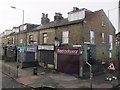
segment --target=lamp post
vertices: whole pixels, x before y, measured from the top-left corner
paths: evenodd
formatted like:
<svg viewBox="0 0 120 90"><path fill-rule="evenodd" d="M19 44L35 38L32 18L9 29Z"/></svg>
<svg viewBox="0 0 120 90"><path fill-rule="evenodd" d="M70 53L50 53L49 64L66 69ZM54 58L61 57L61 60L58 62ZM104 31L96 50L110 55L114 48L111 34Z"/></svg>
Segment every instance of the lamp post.
<svg viewBox="0 0 120 90"><path fill-rule="evenodd" d="M13 6L11 6L11 8L21 11L22 11L23 15L22 20L22 25L24 25L24 10L17 8ZM22 68L23 59L22 57L21 66ZM23 57L23 51L21 56ZM24 27L23 28L24 30ZM18 63L18 60L17 61ZM17 70L18 70L18 69L17 68Z"/></svg>
<svg viewBox="0 0 120 90"><path fill-rule="evenodd" d="M108 32L109 42L108 48L109 46L108 51L109 49L108 53L109 51L109 62L111 62L112 54L112 45L111 47L112 43L111 41L112 37L110 34L111 33ZM109 31L110 31L110 27L111 29L110 24L110 11L117 9L119 8L117 7L113 8L112 8L108 10L108 21L109 19L108 27L108 31Z"/></svg>
<svg viewBox="0 0 120 90"><path fill-rule="evenodd" d="M118 32L120 32L120 0L119 0L118 9Z"/></svg>
<svg viewBox="0 0 120 90"><path fill-rule="evenodd" d="M120 63L119 52L120 54L119 50L120 46L120 43L119 43L116 48L116 55L117 53L116 57L117 55L118 67L118 74L117 72L118 76L118 85L120 85L120 65L119 67ZM120 0L119 1L118 7L114 8L108 10L108 20L110 17L110 11L116 9L118 9L118 34L120 31ZM120 38L119 37L118 42L120 42ZM110 22L109 25L110 27Z"/></svg>
<svg viewBox="0 0 120 90"><path fill-rule="evenodd" d="M24 24L24 10L17 8L13 6L11 6L11 8L19 10L23 12L22 24Z"/></svg>

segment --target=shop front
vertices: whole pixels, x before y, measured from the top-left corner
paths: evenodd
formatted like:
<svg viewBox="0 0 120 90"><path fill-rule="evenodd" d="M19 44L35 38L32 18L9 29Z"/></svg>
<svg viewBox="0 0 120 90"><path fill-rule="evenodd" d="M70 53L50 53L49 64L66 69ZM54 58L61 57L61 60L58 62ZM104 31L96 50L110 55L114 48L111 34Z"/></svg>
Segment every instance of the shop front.
<svg viewBox="0 0 120 90"><path fill-rule="evenodd" d="M43 66L44 67L53 69L54 67L54 45L38 45L39 55L39 62L40 66Z"/></svg>
<svg viewBox="0 0 120 90"><path fill-rule="evenodd" d="M4 53L3 54L4 59L3 57L4 60L9 62L12 61L16 61L17 54L17 50L15 45L6 45L3 49Z"/></svg>
<svg viewBox="0 0 120 90"><path fill-rule="evenodd" d="M56 51L57 55L55 56L57 57L56 60L57 58L55 65L55 67L58 67L56 69L59 71L66 73L73 74L79 74L80 72L80 48L57 48Z"/></svg>
<svg viewBox="0 0 120 90"><path fill-rule="evenodd" d="M25 60L26 50L26 46L17 46L17 62L24 62Z"/></svg>
<svg viewBox="0 0 120 90"><path fill-rule="evenodd" d="M37 46L18 46L17 49L18 47L18 51L17 58L18 56L17 61L20 62L21 68L27 67L36 66L37 64L37 53L38 49L37 51Z"/></svg>

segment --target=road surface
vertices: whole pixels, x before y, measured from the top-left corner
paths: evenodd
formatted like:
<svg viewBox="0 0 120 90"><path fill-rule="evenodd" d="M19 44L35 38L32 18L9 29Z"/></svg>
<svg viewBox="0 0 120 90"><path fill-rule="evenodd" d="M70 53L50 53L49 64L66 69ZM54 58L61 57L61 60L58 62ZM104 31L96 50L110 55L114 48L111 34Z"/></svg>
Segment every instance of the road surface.
<svg viewBox="0 0 120 90"><path fill-rule="evenodd" d="M29 87L19 83L15 80L9 76L3 73L2 72L2 60L0 60L0 89L1 90L1 88L29 88Z"/></svg>

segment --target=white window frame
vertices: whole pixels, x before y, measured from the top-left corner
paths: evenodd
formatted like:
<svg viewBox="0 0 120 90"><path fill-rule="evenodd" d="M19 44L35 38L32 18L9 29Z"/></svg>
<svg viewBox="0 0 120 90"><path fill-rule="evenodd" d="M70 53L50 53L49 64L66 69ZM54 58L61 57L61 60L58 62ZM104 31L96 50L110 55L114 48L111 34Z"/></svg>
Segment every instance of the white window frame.
<svg viewBox="0 0 120 90"><path fill-rule="evenodd" d="M47 41L48 37L47 33L43 33L43 44L47 44Z"/></svg>
<svg viewBox="0 0 120 90"><path fill-rule="evenodd" d="M69 31L63 31L62 34L62 44L68 44L69 42Z"/></svg>

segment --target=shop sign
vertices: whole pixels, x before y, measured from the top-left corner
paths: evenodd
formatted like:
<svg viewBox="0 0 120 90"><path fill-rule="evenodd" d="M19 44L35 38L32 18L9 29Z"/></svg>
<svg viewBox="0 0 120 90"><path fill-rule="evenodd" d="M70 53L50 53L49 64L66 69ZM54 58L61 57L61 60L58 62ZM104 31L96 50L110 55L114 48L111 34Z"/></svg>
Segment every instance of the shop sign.
<svg viewBox="0 0 120 90"><path fill-rule="evenodd" d="M80 53L80 48L58 48L57 51L58 54L66 54L75 55L79 55Z"/></svg>
<svg viewBox="0 0 120 90"><path fill-rule="evenodd" d="M37 46L27 46L27 52L37 52Z"/></svg>
<svg viewBox="0 0 120 90"><path fill-rule="evenodd" d="M34 52L34 48L27 48L27 51L30 52Z"/></svg>
<svg viewBox="0 0 120 90"><path fill-rule="evenodd" d="M54 50L54 46L52 45L39 45L38 48L38 50Z"/></svg>
<svg viewBox="0 0 120 90"><path fill-rule="evenodd" d="M17 46L17 48L19 51L20 52L25 52L26 51L26 47L24 46Z"/></svg>

